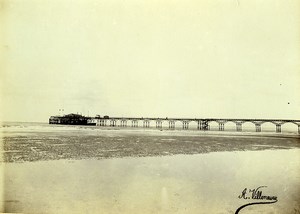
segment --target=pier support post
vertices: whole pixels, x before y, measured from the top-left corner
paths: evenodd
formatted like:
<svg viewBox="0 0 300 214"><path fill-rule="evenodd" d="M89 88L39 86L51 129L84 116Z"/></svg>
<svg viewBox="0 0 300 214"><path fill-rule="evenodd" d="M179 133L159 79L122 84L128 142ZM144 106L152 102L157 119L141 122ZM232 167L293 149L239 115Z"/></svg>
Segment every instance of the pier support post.
<svg viewBox="0 0 300 214"><path fill-rule="evenodd" d="M183 125L183 129L188 129L189 123L188 121L182 121Z"/></svg>
<svg viewBox="0 0 300 214"><path fill-rule="evenodd" d="M276 124L276 132L279 133L281 132L281 125L280 124Z"/></svg>
<svg viewBox="0 0 300 214"><path fill-rule="evenodd" d="M162 128L162 122L159 120L157 120L156 123L156 128Z"/></svg>
<svg viewBox="0 0 300 214"><path fill-rule="evenodd" d="M198 121L198 124L197 129L199 130L203 130L203 125L204 125L202 121Z"/></svg>
<svg viewBox="0 0 300 214"><path fill-rule="evenodd" d="M240 123L236 123L236 130L238 131L242 131L242 123L238 122Z"/></svg>
<svg viewBox="0 0 300 214"><path fill-rule="evenodd" d="M115 121L114 120L110 120L110 126L115 126Z"/></svg>
<svg viewBox="0 0 300 214"><path fill-rule="evenodd" d="M169 127L170 129L174 129L175 127L175 122L173 121L169 121Z"/></svg>
<svg viewBox="0 0 300 214"><path fill-rule="evenodd" d="M224 131L224 123L219 123L219 131Z"/></svg>
<svg viewBox="0 0 300 214"><path fill-rule="evenodd" d="M256 132L261 132L261 124L255 124L256 130Z"/></svg>
<svg viewBox="0 0 300 214"><path fill-rule="evenodd" d="M121 125L122 127L126 127L127 125L127 121L125 120L121 120Z"/></svg>
<svg viewBox="0 0 300 214"><path fill-rule="evenodd" d="M101 122L101 126L106 126L107 124L107 120L102 120Z"/></svg>
<svg viewBox="0 0 300 214"><path fill-rule="evenodd" d="M143 122L143 127L145 128L149 128L149 121L145 120Z"/></svg>
<svg viewBox="0 0 300 214"><path fill-rule="evenodd" d="M138 121L134 120L132 120L132 127L138 127Z"/></svg>
<svg viewBox="0 0 300 214"><path fill-rule="evenodd" d="M202 130L210 130L210 126L208 122L209 121L203 121L202 124Z"/></svg>
<svg viewBox="0 0 300 214"><path fill-rule="evenodd" d="M198 121L198 129L201 130L209 130L209 128L208 121L204 120L205 121Z"/></svg>

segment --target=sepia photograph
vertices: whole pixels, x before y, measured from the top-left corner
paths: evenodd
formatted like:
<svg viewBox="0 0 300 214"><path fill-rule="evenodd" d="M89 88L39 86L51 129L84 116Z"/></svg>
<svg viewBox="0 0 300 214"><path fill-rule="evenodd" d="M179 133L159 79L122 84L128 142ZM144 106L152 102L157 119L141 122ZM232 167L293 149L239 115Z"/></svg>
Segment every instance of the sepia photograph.
<svg viewBox="0 0 300 214"><path fill-rule="evenodd" d="M0 213L55 214L258 214L300 214L300 0L46 0L0 0Z"/></svg>

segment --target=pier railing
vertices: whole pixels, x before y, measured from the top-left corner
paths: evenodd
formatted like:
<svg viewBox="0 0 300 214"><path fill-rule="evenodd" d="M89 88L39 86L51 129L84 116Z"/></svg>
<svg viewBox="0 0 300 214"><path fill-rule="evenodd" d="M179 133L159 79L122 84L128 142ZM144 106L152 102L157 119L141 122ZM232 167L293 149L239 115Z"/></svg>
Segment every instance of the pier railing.
<svg viewBox="0 0 300 214"><path fill-rule="evenodd" d="M243 123L249 122L255 125L255 132L261 132L261 128L262 124L267 123L274 124L275 129L274 129L277 133L281 133L281 127L283 124L290 123L298 126L298 134L300 134L300 120L280 119L246 119L214 118L167 118L169 117L163 118L156 118L148 117L150 118L138 117L111 117L107 118L91 117L90 122L94 123L98 126L112 126L125 127L129 126L134 127L141 127L148 128L152 127L159 128L163 128L163 122L167 123L169 129L175 129L175 127L179 125L184 129L189 129L189 124L192 122L196 122L198 130L210 130L210 125L213 121L218 124L219 131L224 131L226 123L231 122L236 125L236 131L241 132L243 129ZM150 126L150 122L154 122L155 126Z"/></svg>

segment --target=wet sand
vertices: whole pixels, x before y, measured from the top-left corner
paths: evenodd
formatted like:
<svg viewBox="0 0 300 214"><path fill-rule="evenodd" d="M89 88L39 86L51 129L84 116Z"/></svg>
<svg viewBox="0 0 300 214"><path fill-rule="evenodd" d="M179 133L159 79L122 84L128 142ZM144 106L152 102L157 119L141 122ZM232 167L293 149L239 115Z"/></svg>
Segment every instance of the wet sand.
<svg viewBox="0 0 300 214"><path fill-rule="evenodd" d="M0 184L4 190L0 204L3 212L44 213L150 213L234 213L238 207L256 200L237 198L245 188L253 189L263 185L263 195L278 196L278 202L272 204L251 206L244 209L239 213L300 213L300 145L299 135L291 134L261 133L244 133L153 130L126 130L73 127L21 128L12 128L2 130L2 155Z"/></svg>
<svg viewBox="0 0 300 214"><path fill-rule="evenodd" d="M262 190L264 195L278 196L278 202L270 205L258 205L245 208L242 213L298 213L300 209L300 175L299 171L300 165L300 148L291 150L232 152L222 152L194 155L181 155L161 157L121 158L97 160L67 160L14 163L5 164L5 212L44 213L126 213L131 214L154 213L234 213L238 207L253 200L238 199L244 188L256 188L260 186L268 186Z"/></svg>
<svg viewBox="0 0 300 214"><path fill-rule="evenodd" d="M283 149L300 148L300 139L299 135L268 133L247 133L227 132L173 131L145 130L139 129L133 130L123 129L119 130L113 129L103 129L70 127L66 130L58 128L44 130L26 129L9 130L3 133L3 162L10 162L40 161L45 160L74 159L87 159L94 158L99 159L108 158L131 157L161 156L181 154L195 154L226 151L253 151L271 149Z"/></svg>

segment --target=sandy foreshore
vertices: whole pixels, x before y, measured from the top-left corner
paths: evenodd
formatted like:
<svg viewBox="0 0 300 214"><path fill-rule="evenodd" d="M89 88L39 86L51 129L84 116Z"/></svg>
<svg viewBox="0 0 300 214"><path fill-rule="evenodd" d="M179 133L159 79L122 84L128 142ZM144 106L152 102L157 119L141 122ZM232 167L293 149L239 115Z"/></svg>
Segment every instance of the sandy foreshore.
<svg viewBox="0 0 300 214"><path fill-rule="evenodd" d="M267 213L286 214L299 213L300 195L299 173L300 163L300 149L291 149L289 150L274 150L235 152L217 152L193 155L179 155L159 157L119 158L97 160L93 159L85 160L62 160L16 163L6 163L4 171L5 187L3 204L6 212L18 212L36 214L44 213L49 214L59 213L68 214L81 213L148 214L152 213L169 214L173 213L184 214L226 213L232 214L241 206L250 202L256 202L261 200L239 198L245 188L252 189L264 186L261 190L263 195L276 196L279 200L274 204L250 206L239 213Z"/></svg>

